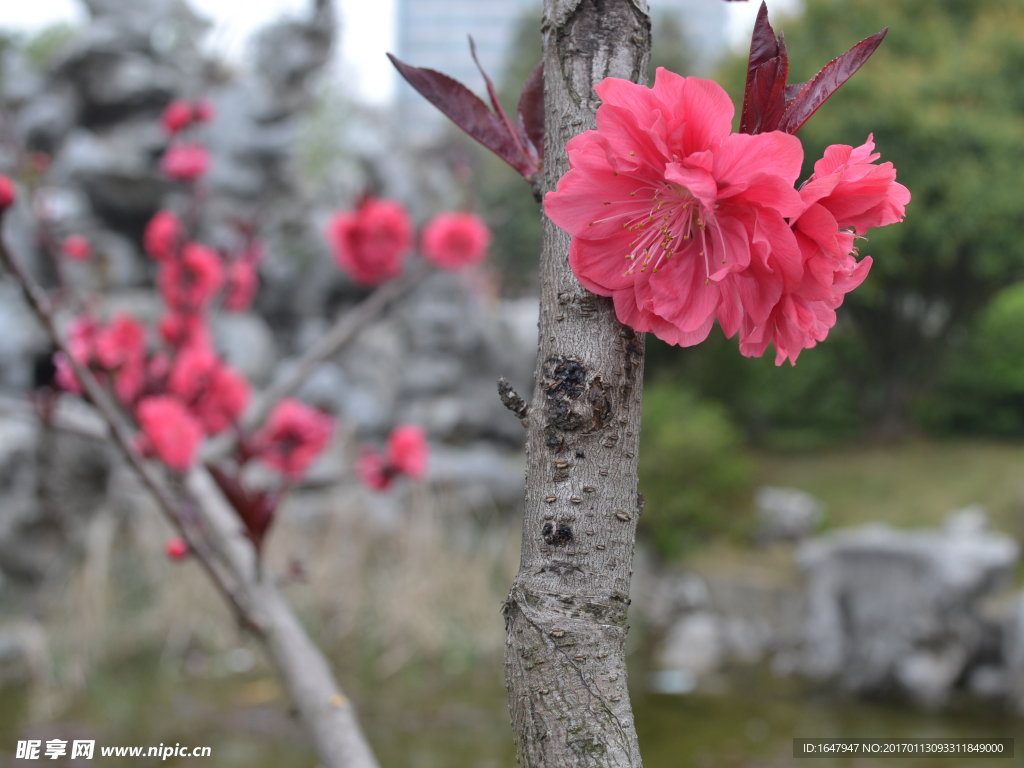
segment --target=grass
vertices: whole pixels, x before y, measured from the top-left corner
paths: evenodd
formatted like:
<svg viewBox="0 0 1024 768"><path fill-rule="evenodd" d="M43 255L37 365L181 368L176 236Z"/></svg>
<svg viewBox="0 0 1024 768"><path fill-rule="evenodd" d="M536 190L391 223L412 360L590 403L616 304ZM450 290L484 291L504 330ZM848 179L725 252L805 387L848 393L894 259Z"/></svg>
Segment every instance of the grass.
<svg viewBox="0 0 1024 768"><path fill-rule="evenodd" d="M899 527L938 526L950 512L972 504L981 504L988 508L991 527L1024 538L1024 445L998 442L913 440L890 445L854 448L803 455L761 455L757 457L755 475L758 484L801 488L821 499L826 505L825 528L836 528L880 521Z"/></svg>

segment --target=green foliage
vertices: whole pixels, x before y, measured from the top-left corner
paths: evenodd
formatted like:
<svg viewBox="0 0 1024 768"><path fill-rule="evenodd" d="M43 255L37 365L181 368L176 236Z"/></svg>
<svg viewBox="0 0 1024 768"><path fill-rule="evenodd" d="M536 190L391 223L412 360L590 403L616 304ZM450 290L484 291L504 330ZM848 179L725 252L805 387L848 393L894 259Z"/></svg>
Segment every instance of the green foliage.
<svg viewBox="0 0 1024 768"><path fill-rule="evenodd" d="M672 387L654 385L645 391L641 439L640 490L646 497L645 511L640 521L640 530L652 539L659 552L665 557L676 557L711 537L741 530L747 524L751 481L751 465L741 449L740 435L720 405L700 400L689 392Z"/></svg>
<svg viewBox="0 0 1024 768"><path fill-rule="evenodd" d="M915 404L918 420L935 432L942 434L987 434L1008 437L1024 437L1024 311L1024 284L1016 284L1000 292L978 317L969 333L956 340L934 391L923 397Z"/></svg>
<svg viewBox="0 0 1024 768"><path fill-rule="evenodd" d="M825 343L803 353L795 367L786 364L776 367L771 349L763 358L745 358L738 353L736 339L725 339L716 329L700 346L684 349L671 347L649 335L647 341L647 368L661 381L684 381L701 397L725 406L732 419L744 429L750 442L757 447L785 450L808 450L845 440L860 430L865 399L870 393L870 373L863 368L863 352L853 328L846 324L835 329Z"/></svg>
<svg viewBox="0 0 1024 768"><path fill-rule="evenodd" d="M1020 75L1024 61L1024 6L1017 0L949 0L925 3L921 0L863 0L855 4L815 0L787 38L797 79L811 76L819 65L885 24L891 31L873 59L814 116L800 134L807 157L805 171L830 143L860 144L872 131L883 159L894 162L900 179L914 194L904 223L873 232L862 251L876 258L866 284L847 298L848 312L862 334L866 349L888 383L888 409L899 409L917 392L927 389L953 335L965 328L996 291L1020 276L1024 261L1024 191L1019 184L1024 167L1024 92Z"/></svg>
<svg viewBox="0 0 1024 768"><path fill-rule="evenodd" d="M806 445L860 428L907 429L913 422L945 431L1022 432L1020 427L1005 427L1002 412L981 416L985 408L1013 400L1005 378L982 385L981 376L1003 376L995 366L955 373L1001 347L974 337L994 331L990 321L975 321L998 290L1024 277L1024 79L1024 5L1018 0L808 0L800 20L773 19L775 30L785 32L793 83L808 79L829 61L886 25L891 29L878 51L798 132L805 150L804 179L829 144L861 145L872 132L882 161L891 161L913 196L904 223L871 232L859 251L875 260L866 282L847 297L836 327L825 342L802 354L796 369L772 369L766 360L752 366L726 359L713 342L674 358L672 364L703 371L698 392L727 403L734 416L757 438L806 432ZM740 110L746 56L729 61L718 76ZM987 400L971 404L963 402L968 391Z"/></svg>

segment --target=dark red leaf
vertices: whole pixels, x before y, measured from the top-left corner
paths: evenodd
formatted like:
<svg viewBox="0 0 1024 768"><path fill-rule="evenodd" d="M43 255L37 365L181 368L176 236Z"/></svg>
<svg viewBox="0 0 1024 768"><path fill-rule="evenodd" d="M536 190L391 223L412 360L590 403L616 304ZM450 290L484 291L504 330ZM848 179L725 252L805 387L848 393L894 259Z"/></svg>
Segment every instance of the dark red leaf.
<svg viewBox="0 0 1024 768"><path fill-rule="evenodd" d="M249 505L248 496L238 480L216 467L208 464L208 470L223 493L239 515L244 521L244 514L243 510L247 510Z"/></svg>
<svg viewBox="0 0 1024 768"><path fill-rule="evenodd" d="M472 58L485 82L493 111L497 115L513 137L518 141L519 138L515 127L502 106L492 82L480 63L477 56L475 43L471 35L467 35L468 39Z"/></svg>
<svg viewBox="0 0 1024 768"><path fill-rule="evenodd" d="M507 162L522 175L528 177L536 172L536 168L506 124L487 108L486 104L461 83L443 74L430 69L414 67L403 63L391 54L387 54L392 63L409 84L467 133Z"/></svg>
<svg viewBox="0 0 1024 768"><path fill-rule="evenodd" d="M782 119L785 109L785 85L788 74L788 58L783 37L777 39L768 19L767 6L763 1L756 18L752 36L746 83L739 132L751 134L773 130Z"/></svg>
<svg viewBox="0 0 1024 768"><path fill-rule="evenodd" d="M273 519L279 499L279 494L267 494L263 492L249 493L237 479L214 466L208 464L208 470L231 505L235 510L246 529L246 533L259 553L266 533Z"/></svg>
<svg viewBox="0 0 1024 768"><path fill-rule="evenodd" d="M252 495L251 516L246 522L249 537L258 551L260 551L265 536L274 519L274 515L280 499L280 493L268 494L264 492L259 492Z"/></svg>
<svg viewBox="0 0 1024 768"><path fill-rule="evenodd" d="M542 165L544 150L545 122L543 60L533 70L524 85L517 107L519 132L528 149L533 148L538 168Z"/></svg>
<svg viewBox="0 0 1024 768"><path fill-rule="evenodd" d="M787 84L785 88L785 97L787 108L793 99L806 84L807 83L801 83L797 84Z"/></svg>
<svg viewBox="0 0 1024 768"><path fill-rule="evenodd" d="M778 129L794 134L835 91L844 83L862 66L878 47L888 31L888 27L858 43L846 53L832 61L811 80L803 84L793 96L788 95L792 87L787 87L787 110Z"/></svg>

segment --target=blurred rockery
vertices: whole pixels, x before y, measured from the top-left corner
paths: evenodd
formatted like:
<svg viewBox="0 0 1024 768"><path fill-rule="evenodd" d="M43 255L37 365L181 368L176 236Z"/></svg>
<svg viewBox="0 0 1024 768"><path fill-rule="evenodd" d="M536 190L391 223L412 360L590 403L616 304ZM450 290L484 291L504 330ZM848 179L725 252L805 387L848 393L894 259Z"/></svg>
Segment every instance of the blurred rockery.
<svg viewBox="0 0 1024 768"><path fill-rule="evenodd" d="M659 638L650 686L658 692L680 694L714 688L729 666L766 663L775 675L795 675L842 693L903 699L926 708L940 708L965 698L997 700L1024 714L1024 593L1014 587L1014 575L1020 563L1020 547L1013 537L989 529L985 509L975 506L952 512L940 529L901 530L878 523L813 535L823 512L819 501L798 489L760 488L755 498L760 526L757 537L763 546L778 546L776 562L670 573L647 561L638 568L637 615Z"/></svg>
<svg viewBox="0 0 1024 768"><path fill-rule="evenodd" d="M23 194L6 219L7 239L43 286L57 286L56 261L46 256L46 239L83 235L94 249L91 268L64 260L72 279L100 297L93 311L102 318L124 309L151 325L163 311L153 285L156 266L141 249L145 225L159 209L188 207L184 192L161 173L161 157L169 144L160 117L176 98L208 104L215 118L191 129L211 155L199 212L193 210L200 239L219 248L232 249L240 231L255 231L265 251L259 265L260 289L251 311L212 316L216 351L259 389L286 375L335 318L369 294L334 267L323 232L331 212L365 192L406 200L420 222L450 201L458 185L439 161L411 169L372 115L349 113L331 127L348 154L318 165L346 171L329 180L302 174L302 164L318 166L316 118L323 124L323 74L338 35L331 2L311 0L306 18L279 22L260 31L252 42L251 66L235 70L200 47L208 25L184 0L83 0L90 20L41 58L14 44L0 47L0 173L36 180L36 210L29 211ZM340 419L336 444L306 478L309 488L360 490L351 468L355 444L381 444L396 423L421 424L432 446L427 480L456 492L471 505L510 507L522 501L522 428L504 412L493 384L500 375L529 392L536 338L536 301L503 302L491 297L480 279L440 272L430 275L339 354L319 365L298 396ZM51 347L22 300L14 280L0 278L0 484L0 592L40 585L75 566L96 515L120 508L130 485L111 451L91 439L50 430L21 409L26 393L48 383Z"/></svg>

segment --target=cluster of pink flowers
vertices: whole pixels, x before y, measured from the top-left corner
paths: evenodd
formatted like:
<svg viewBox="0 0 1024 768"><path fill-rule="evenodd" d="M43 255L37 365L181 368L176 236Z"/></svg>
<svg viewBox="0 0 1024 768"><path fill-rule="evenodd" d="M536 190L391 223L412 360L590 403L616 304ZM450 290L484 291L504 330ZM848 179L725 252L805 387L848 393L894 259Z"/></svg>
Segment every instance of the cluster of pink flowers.
<svg viewBox="0 0 1024 768"><path fill-rule="evenodd" d="M168 308L158 325L158 339L151 350L146 327L128 313L115 314L105 326L86 313L72 320L68 331L69 349L76 362L88 368L112 388L122 404L136 415L141 431L139 447L175 471L185 471L193 464L204 436L220 434L235 424L250 400L250 386L246 379L225 363L215 352L206 314L222 289L225 308L235 311L248 309L258 286L255 265L262 250L250 236L227 264L219 253L202 244L190 241L181 220L171 211L160 211L152 218L144 233L144 249L159 265L157 286ZM60 352L55 356L56 382L63 389L77 393L82 391L69 360ZM274 465L277 452L267 447L268 464ZM65 254L76 241L73 236L64 243Z"/></svg>
<svg viewBox="0 0 1024 768"><path fill-rule="evenodd" d="M92 371L101 382L109 382L121 403L135 414L142 431L139 447L147 454L156 456L171 469L183 471L193 465L202 437L222 432L237 420L251 397L249 384L243 377L219 359L205 341L209 335L197 335L186 344L150 351L145 326L128 313L118 313L104 326L88 314L78 315L68 328L68 349L76 362ZM56 383L64 389L81 395L82 389L69 360L60 352L55 355Z"/></svg>
<svg viewBox="0 0 1024 768"><path fill-rule="evenodd" d="M143 241L145 250L159 265L157 284L163 298L174 314L164 322L167 326L180 329L189 323L180 316L190 317L205 311L223 288L223 303L226 310L238 312L245 311L250 307L258 289L257 266L262 256L262 249L257 242L248 239L237 253L229 254L227 264L217 251L199 243L188 241L182 222L174 212L163 210L153 216L146 228ZM178 333L170 330L168 342Z"/></svg>
<svg viewBox="0 0 1024 768"><path fill-rule="evenodd" d="M619 321L639 331L651 332L669 343L687 346L704 341L716 319L729 338L739 332L741 353L750 356L762 355L770 341L775 347L777 365L788 357L793 364L802 350L824 339L847 292L861 283L871 265L870 256L858 262L853 241L870 227L901 221L910 193L898 183L891 163L876 165L871 138L861 147L830 146L811 179L798 190L794 187L804 158L800 140L786 133L731 134L734 107L723 89L712 81L681 77L659 67L653 89L610 77L596 87L603 102L597 113L598 128L575 137L566 145L571 168L545 200L546 215L573 236L568 257L574 273L587 290L612 298Z"/></svg>
<svg viewBox="0 0 1024 768"><path fill-rule="evenodd" d="M119 313L112 318L109 324L102 326L90 314L82 314L72 320L68 328L68 345L71 355L78 364L89 369L103 381L110 381L118 398L123 404L130 405L138 398L144 389L146 374L146 329L128 313ZM67 357L62 353L55 353L56 383L63 389L78 394L82 393L81 385Z"/></svg>
<svg viewBox="0 0 1024 768"><path fill-rule="evenodd" d="M334 252L336 264L359 285L375 286L402 273L404 259L413 247L414 229L411 217L399 202L367 197L362 200L355 210L335 213L328 224L327 237ZM491 240L490 231L479 217L470 213L440 213L424 228L421 238L421 249L425 257L437 266L449 270L459 270L479 262L485 257Z"/></svg>
<svg viewBox="0 0 1024 768"><path fill-rule="evenodd" d="M379 454L366 446L362 446L356 468L361 481L369 488L376 490L386 490L394 480L403 475L419 480L425 475L429 453L425 432L419 426L401 425L395 428L389 437L383 454Z"/></svg>
<svg viewBox="0 0 1024 768"><path fill-rule="evenodd" d="M161 160L161 171L172 180L180 182L194 182L208 172L210 160L208 152L202 144L183 140L181 136L186 130L194 125L210 122L213 118L213 107L206 99L193 102L182 100L175 100L168 105L162 116L161 121L165 131L172 140Z"/></svg>

